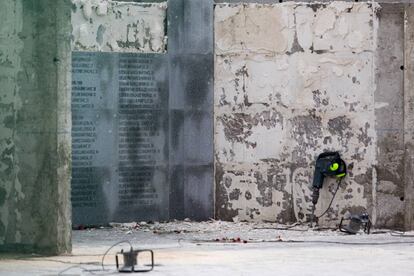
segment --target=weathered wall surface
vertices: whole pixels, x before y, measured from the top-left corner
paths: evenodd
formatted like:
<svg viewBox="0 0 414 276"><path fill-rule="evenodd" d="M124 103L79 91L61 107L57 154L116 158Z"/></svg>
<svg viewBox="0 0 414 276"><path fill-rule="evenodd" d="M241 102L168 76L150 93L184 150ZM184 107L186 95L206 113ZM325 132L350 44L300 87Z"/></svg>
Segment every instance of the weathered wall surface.
<svg viewBox="0 0 414 276"><path fill-rule="evenodd" d="M414 4L406 5L405 14L405 22L404 29L405 33L404 54L404 147L405 151L404 160L404 175L405 189L404 193L405 213L405 229L414 229L414 127L413 129L414 121L414 44Z"/></svg>
<svg viewBox="0 0 414 276"><path fill-rule="evenodd" d="M404 78L404 5L392 4L382 4L378 16L379 17L377 47L375 56L376 70L375 113L376 121L375 126L377 138L376 182L373 182L373 210L372 217L376 226L404 228L404 123Z"/></svg>
<svg viewBox="0 0 414 276"><path fill-rule="evenodd" d="M70 92L69 88L70 82L70 3L66 1L43 0L37 1L18 0L1 2L0 14L0 85L2 89L0 95L0 251L33 251L45 253L61 253L70 251L71 216L69 195L70 187Z"/></svg>
<svg viewBox="0 0 414 276"><path fill-rule="evenodd" d="M205 220L214 216L214 202L213 119L213 78L214 56L213 50L214 46L213 39L213 0L170 0L168 4L168 50L170 78L169 90L170 158L170 217L181 219L188 217L197 220Z"/></svg>
<svg viewBox="0 0 414 276"><path fill-rule="evenodd" d="M74 225L93 225L106 224L112 221L153 220L164 220L169 218L168 151L168 61L166 52L166 14L167 2L157 3L142 3L101 0L72 0L72 42L73 58L72 131L72 205ZM95 93L87 93L91 88ZM83 70L91 67L95 70Z"/></svg>
<svg viewBox="0 0 414 276"><path fill-rule="evenodd" d="M21 3L10 2L6 5L4 5L0 12L0 16L2 23L0 29L0 77L0 82L3 90L1 98L0 109L0 119L1 123L0 140L0 150L1 154L0 169L0 207L0 244L4 244L6 240L6 234L9 228L9 216L13 214L13 208L18 197L14 200L10 201L10 195L15 185L15 170L14 172L15 160L14 156L15 148L14 141L15 117L14 110L19 106L14 95L18 87L18 74L21 70L21 60L20 55L24 44L18 36L22 29L22 10ZM9 233L10 239L14 239L15 234Z"/></svg>
<svg viewBox="0 0 414 276"><path fill-rule="evenodd" d="M339 151L348 165L349 174L342 183L335 201L322 221L327 225L332 224L348 212L368 210L372 211L372 186L376 176L372 168L376 161L375 105L375 53L378 24L376 14L377 4L334 2L327 4L299 4L290 2L281 4L264 5L260 4L218 4L215 9L215 164L216 190L216 212L220 219L268 220L286 223L305 220L310 211L310 185L313 175L314 161L318 154L326 150ZM326 209L336 185L331 179L325 186L315 213L319 214Z"/></svg>
<svg viewBox="0 0 414 276"><path fill-rule="evenodd" d="M73 27L72 38L72 48L76 51L137 52L145 52L160 53L165 52L166 45L165 26L167 3L139 3L103 0L72 0L72 23Z"/></svg>
<svg viewBox="0 0 414 276"><path fill-rule="evenodd" d="M155 113L162 114L162 119L157 130L165 139L162 147L164 172L168 176L162 179L149 176L147 183L130 177L130 186L138 190L143 186L158 187L158 202L162 201L162 210L154 215L157 203L147 211L135 203L120 209L118 213L114 212L118 203L116 192L120 185L116 179L117 173L108 174L114 179L106 181L98 175L85 180L85 175L79 176L74 162L74 177L72 181L75 224L101 223L107 220L132 220L182 218L202 220L214 217L213 154L213 26L213 0L174 0L163 3L139 3L115 1L74 0L72 12L73 35L72 46L73 51L99 51L112 52L105 57L116 57L118 52L130 52L130 59L150 58L163 70L168 68L166 76L167 85L156 80L156 86L164 88L158 93L163 96L161 110L154 110ZM99 190L104 189L106 213L91 219L86 214L95 214L77 202L81 198L93 205L96 200L95 191L85 186L95 186ZM117 87L95 85L97 98L93 99L82 96L74 98L74 106L79 104L75 101L93 101L110 97L109 106L122 101L118 99ZM119 146L115 143L107 143L116 132L117 123L109 127L112 134L100 136L96 139L112 146L97 148L101 155L111 154L116 164L119 153L110 151ZM140 95L130 91L145 90L148 85L143 82L131 82L128 96L123 96L122 102L134 103ZM80 110L72 109L75 116L93 112L110 114L113 118L120 117L115 108L98 111L98 104L93 108ZM134 126L136 138L143 133L145 127L138 126L131 118L125 122L130 126ZM134 158L138 146L132 142L123 145ZM84 157L76 149L86 145L77 145L74 139L73 161ZM102 64L97 63L98 71L118 71L114 65L102 70ZM96 82L106 83L109 79L103 73ZM103 166L96 154L93 160L94 166ZM126 191L126 196L131 196L131 201L139 201L136 195ZM157 145L160 141L151 137L147 141ZM138 161L128 163L129 167L138 166ZM117 73L110 73L113 79L117 80ZM74 129L79 129L78 122L74 121ZM168 52L166 51L167 31L168 33ZM100 205L94 208L98 212L102 209ZM127 76L131 80L141 76ZM77 79L83 74L73 74ZM169 200L164 198L164 194L169 194ZM141 169L131 168L135 173ZM169 208L163 208L169 202ZM85 217L78 221L76 217ZM94 122L98 125L98 119ZM112 213L117 215L106 215Z"/></svg>

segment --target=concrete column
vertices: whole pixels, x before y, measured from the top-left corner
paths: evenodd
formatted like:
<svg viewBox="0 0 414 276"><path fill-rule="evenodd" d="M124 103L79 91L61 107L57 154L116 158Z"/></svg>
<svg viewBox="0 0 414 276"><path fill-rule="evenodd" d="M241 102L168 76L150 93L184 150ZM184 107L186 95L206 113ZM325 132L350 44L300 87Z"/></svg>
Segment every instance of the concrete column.
<svg viewBox="0 0 414 276"><path fill-rule="evenodd" d="M404 71L405 69L404 80L404 130L405 158L405 168L404 172L405 186L405 229L414 229L414 127L413 129L414 123L414 5L407 5L405 12L405 47L404 51L405 59Z"/></svg>
<svg viewBox="0 0 414 276"><path fill-rule="evenodd" d="M70 0L14 0L2 1L0 12L0 86L2 90L0 97L0 251L8 251L33 252L47 254L58 254L71 251L70 170L70 154L71 150L70 135L71 118L70 107Z"/></svg>
<svg viewBox="0 0 414 276"><path fill-rule="evenodd" d="M378 25L377 47L375 51L376 90L374 95L375 101L375 125L377 140L376 183L373 183L373 205L372 220L376 227L393 228L401 229L404 225L404 214L405 210L404 195L404 133L403 119L404 101L404 71L400 69L404 62L404 4L382 4L381 9L377 14L379 20Z"/></svg>
<svg viewBox="0 0 414 276"><path fill-rule="evenodd" d="M171 184L170 207L170 216L174 218L183 218L187 217L197 220L204 220L214 216L213 199L213 103L213 68L214 64L213 49L213 0L169 0L168 5L168 19L169 23L168 36L168 47L170 78L169 91L170 125L170 178Z"/></svg>

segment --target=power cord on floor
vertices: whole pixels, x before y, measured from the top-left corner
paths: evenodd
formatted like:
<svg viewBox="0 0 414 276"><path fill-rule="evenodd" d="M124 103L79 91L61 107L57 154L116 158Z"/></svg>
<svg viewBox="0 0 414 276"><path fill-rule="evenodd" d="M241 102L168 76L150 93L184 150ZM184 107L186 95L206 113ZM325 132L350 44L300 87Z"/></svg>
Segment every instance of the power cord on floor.
<svg viewBox="0 0 414 276"><path fill-rule="evenodd" d="M335 190L330 202L327 208L321 215L315 217L318 219L324 216L328 211L331 207L334 200L339 189L342 182L343 177L342 177L340 178L339 178L336 190Z"/></svg>
<svg viewBox="0 0 414 276"><path fill-rule="evenodd" d="M107 275L112 274L116 271L112 270L105 269L104 262L105 258L110 251L111 250L116 246L125 243L130 245L130 246L132 250L132 245L130 241L125 240L116 243L110 246L105 252L102 256L102 258L101 262L81 263L70 263L74 265L63 270L58 273L58 275L65 275L62 273L64 273L75 268L79 268L84 272L86 272L95 275ZM101 265L102 269L88 269L83 266L86 265ZM57 261L55 260L49 260L52 261ZM64 262L62 261L62 263L66 263ZM97 255L100 256L102 255Z"/></svg>
<svg viewBox="0 0 414 276"><path fill-rule="evenodd" d="M309 230L309 229L313 229L317 231L322 229L318 228L313 228L309 227L306 229L292 229L295 227L306 224L304 222L298 221L291 225L284 227L276 227L270 228L272 227L266 228L268 227L258 228L253 228L256 229L264 229L283 230L287 230L294 231L305 232ZM318 219L322 217L328 212L331 207L334 200L340 187L343 178L339 178L339 180L337 182L337 186L332 197L328 206L324 212L320 215L319 216L315 216ZM314 215L313 217L312 215L311 221L315 220L314 219ZM327 228L327 230L332 230L332 228Z"/></svg>
<svg viewBox="0 0 414 276"><path fill-rule="evenodd" d="M104 264L104 260L106 256L109 252L112 249L116 246L120 244L126 243L130 245L131 251L133 250L133 246L132 245L129 241L125 240L126 241L121 241L114 244L108 248L104 254L103 253L101 264L103 272L104 270L105 272Z"/></svg>
<svg viewBox="0 0 414 276"><path fill-rule="evenodd" d="M114 244L109 247L104 254L78 254L73 256L78 257L101 257L102 255L102 260L99 262L74 262L52 259L49 258L44 260L42 255L35 255L36 258L28 257L27 256L20 258L16 258L19 260L26 261L53 262L73 265L67 268L66 268L58 273L58 275L64 275L62 274L72 269L77 268L83 269L82 271L97 275L104 275L113 274L114 270L105 269L104 264L104 260L107 255L110 251L112 249L116 246L123 243L129 244L132 248L130 241L124 240L126 241L121 241ZM154 249L160 250L164 249L179 248L183 247L181 242L185 239L181 238L177 240L178 246L174 247L156 248L151 248ZM101 269L87 269L83 266L88 266L90 265L101 266ZM104 272L106 271L111 271L108 273L96 273L99 272ZM154 266L159 266L158 264Z"/></svg>
<svg viewBox="0 0 414 276"><path fill-rule="evenodd" d="M303 225L303 222L296 222L292 224L284 227L255 227L252 229L264 230L268 230L266 229L273 230L283 230L298 231L302 232L310 230L308 229L293 229L298 226Z"/></svg>
<svg viewBox="0 0 414 276"><path fill-rule="evenodd" d="M382 242L349 242L331 241L311 240L302 241L298 240L286 240L288 241L283 241L281 242L296 243L313 243L332 244L351 245L384 245L403 244L414 244L414 241L402 241Z"/></svg>
<svg viewBox="0 0 414 276"><path fill-rule="evenodd" d="M107 275L112 274L116 271L112 270L105 269L104 262L105 258L108 254L114 247L123 243L129 244L132 249L132 245L129 241L121 241L114 244L109 247L102 256L101 262L80 263L68 262L57 260L42 260L47 261L58 262L63 263L74 264L74 265L64 269L57 274L62 275L67 272L75 268L79 268L83 271L95 275ZM348 245L382 245L405 244L414 244L414 241L403 241L381 242L346 242L334 241L312 240L287 240L277 239L275 240L250 240L245 243L309 243L335 244ZM191 242L199 244L197 245L203 245L200 243L226 243L222 242L213 240L188 240ZM99 265L99 264L103 267L100 269L89 269L84 267L84 265ZM414 237L414 235L405 235L404 232L399 232L395 231L393 232L399 234L392 234L393 236ZM183 239L179 239L178 242L180 246L178 247L182 247L181 240ZM294 225L297 226L298 224Z"/></svg>
<svg viewBox="0 0 414 276"><path fill-rule="evenodd" d="M313 240L287 240L278 239L274 240L248 240L247 243L313 243L330 244L353 245L369 245L371 246L382 245L407 244L414 244L414 241L402 241L380 242L347 242L335 241ZM197 245L203 245L203 243L208 244L214 243L223 244L227 244L238 245L241 243L231 243L219 241L211 240L192 240L193 243L197 243Z"/></svg>
<svg viewBox="0 0 414 276"><path fill-rule="evenodd" d="M103 273L95 273L101 271L100 269L98 270L97 268L96 270L88 269L80 265L75 265L70 267L69 267L63 270L58 273L58 276L63 275L65 275L62 273L66 273L66 272L71 270L75 268L80 268L83 272L87 272L94 275L109 275L109 273L101 274ZM112 275L112 272L111 273Z"/></svg>

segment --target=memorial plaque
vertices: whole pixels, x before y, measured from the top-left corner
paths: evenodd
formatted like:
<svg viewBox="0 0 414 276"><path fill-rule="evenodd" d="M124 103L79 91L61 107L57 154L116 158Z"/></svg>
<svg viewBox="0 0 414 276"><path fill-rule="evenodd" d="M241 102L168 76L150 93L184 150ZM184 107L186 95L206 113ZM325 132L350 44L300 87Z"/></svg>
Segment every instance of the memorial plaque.
<svg viewBox="0 0 414 276"><path fill-rule="evenodd" d="M189 218L202 221L214 216L213 99L214 52L213 45L213 0L168 1L168 51L165 55L159 54L93 53L73 52L73 179L72 184L73 224L104 224L111 221L157 220Z"/></svg>
<svg viewBox="0 0 414 276"><path fill-rule="evenodd" d="M154 54L91 53L83 52L73 52L72 63L72 190L73 224L103 224L113 221L121 221L167 219L169 206L168 159L168 93L167 60L164 55Z"/></svg>

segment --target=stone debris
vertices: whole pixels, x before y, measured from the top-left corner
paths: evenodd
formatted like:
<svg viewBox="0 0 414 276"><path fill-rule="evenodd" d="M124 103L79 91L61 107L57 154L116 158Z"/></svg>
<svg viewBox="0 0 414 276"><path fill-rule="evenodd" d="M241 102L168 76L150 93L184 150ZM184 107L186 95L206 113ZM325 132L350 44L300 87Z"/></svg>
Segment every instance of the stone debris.
<svg viewBox="0 0 414 276"><path fill-rule="evenodd" d="M277 241L283 238L295 238L305 236L334 236L343 234L333 228L317 228L311 229L306 225L297 224L286 230L287 226L276 223L266 222L230 222L210 219L209 221L197 222L187 219L183 221L174 220L167 222L153 222L109 223L114 230L128 234L132 234L142 232L149 232L154 234L163 236L174 235L180 235L179 239L207 242L244 243L269 240L270 241Z"/></svg>
<svg viewBox="0 0 414 276"><path fill-rule="evenodd" d="M371 243L382 243L386 244L391 242L407 243L414 243L414 232L402 232L380 229L372 229L372 234L366 234L361 231L355 235L349 235L341 232L336 228L309 228L307 224L292 225L288 230L286 225L269 222L235 222L212 220L201 222L189 221L149 222L111 223L112 228L98 229L90 229L86 231L74 231L73 235L75 239L81 237L82 242L79 243L81 247L88 242L95 243L98 236L109 245L126 239L140 248L149 248L153 249L162 248L194 246L213 246L217 245L249 247L260 243L322 243L327 244L344 243L348 244Z"/></svg>

